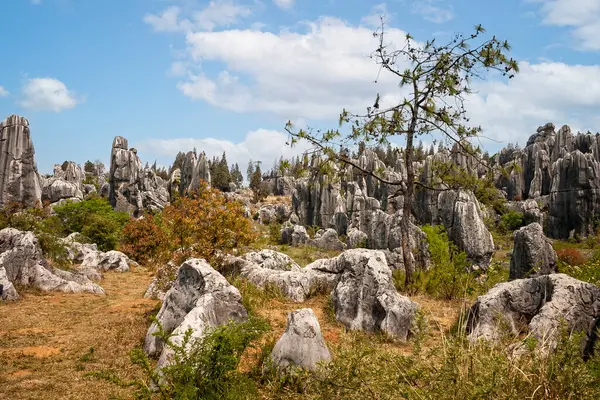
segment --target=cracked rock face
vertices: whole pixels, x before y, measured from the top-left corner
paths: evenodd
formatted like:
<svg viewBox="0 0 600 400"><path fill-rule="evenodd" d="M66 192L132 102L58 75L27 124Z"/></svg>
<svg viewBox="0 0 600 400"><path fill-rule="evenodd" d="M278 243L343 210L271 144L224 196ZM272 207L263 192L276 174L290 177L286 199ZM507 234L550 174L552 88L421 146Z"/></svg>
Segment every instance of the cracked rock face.
<svg viewBox="0 0 600 400"><path fill-rule="evenodd" d="M173 343L182 344L184 335L188 328L192 328L192 339L202 338L208 328L225 324L230 321L243 322L249 317L243 305L240 293L234 286L230 285L224 277L203 260L197 259L189 259L180 266L176 280L167 293L157 317L165 332L174 334L170 339ZM172 363L173 350L164 344L161 339L153 334L159 330L156 321L150 327L146 335L144 343L144 350L151 356L160 356L157 366L157 370Z"/></svg>
<svg viewBox="0 0 600 400"><path fill-rule="evenodd" d="M325 363L331 361L331 356L323 338L318 320L311 308L305 308L288 313L286 330L274 346L270 357L273 366L281 371L292 367L296 367L308 370L315 370L320 362Z"/></svg>
<svg viewBox="0 0 600 400"><path fill-rule="evenodd" d="M35 150L30 135L29 123L27 119L16 115L11 115L0 123L0 206L12 202L16 202L31 207L41 201L41 181L34 158Z"/></svg>
<svg viewBox="0 0 600 400"><path fill-rule="evenodd" d="M75 293L86 292L100 294L104 294L103 289L88 278L84 273L79 271L73 272L64 271L50 267L43 257L36 238L32 232L22 232L13 228L6 228L0 231L0 270L4 271L5 280L13 284L18 284L26 286L33 286L45 291L59 291L69 293Z"/></svg>
<svg viewBox="0 0 600 400"><path fill-rule="evenodd" d="M557 272L557 265L558 257L549 240L545 237L541 225L537 223L533 223L521 228L514 233L514 246L510 263L510 279L516 279L551 274Z"/></svg>
<svg viewBox="0 0 600 400"><path fill-rule="evenodd" d="M467 332L471 340L482 339L494 341L499 339L506 333L513 335L528 333L539 340L538 344L544 348L552 348L560 337L563 320L569 331L580 331L588 333L585 345L587 352L595 347L596 336L592 331L597 326L600 316L600 288L592 284L580 281L564 274L552 274L526 279L521 279L498 284L477 299L470 309L467 324Z"/></svg>
<svg viewBox="0 0 600 400"><path fill-rule="evenodd" d="M344 252L333 260L340 274L332 296L336 319L341 322L349 329L371 332L380 331L384 332L394 339L406 340L412 331L413 322L418 305L396 291L392 278L392 272L387 264L385 254L381 251L358 249L353 249Z"/></svg>

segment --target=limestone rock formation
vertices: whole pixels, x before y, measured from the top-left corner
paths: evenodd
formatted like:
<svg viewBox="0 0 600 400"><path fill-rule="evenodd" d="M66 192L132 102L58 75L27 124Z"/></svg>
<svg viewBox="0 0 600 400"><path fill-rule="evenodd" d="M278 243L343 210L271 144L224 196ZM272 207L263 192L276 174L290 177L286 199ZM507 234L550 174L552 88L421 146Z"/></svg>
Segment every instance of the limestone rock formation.
<svg viewBox="0 0 600 400"><path fill-rule="evenodd" d="M108 197L111 204L117 211L127 212L136 217L141 216L144 210L151 210L156 211L162 209L169 199L169 194L167 190L167 183L149 168L143 168L142 163L137 154L137 149L128 149L128 141L124 137L116 136L113 141L109 176Z"/></svg>
<svg viewBox="0 0 600 400"><path fill-rule="evenodd" d="M5 301L17 301L20 297L11 281L9 281L7 275L6 271L4 267L0 267L0 300Z"/></svg>
<svg viewBox="0 0 600 400"><path fill-rule="evenodd" d="M22 232L13 228L0 229L0 270L4 270L6 279L14 285L33 286L45 291L58 291L70 293L90 292L91 293L104 294L103 289L89 280L84 273L63 271L50 266L43 257L37 239L32 232Z"/></svg>
<svg viewBox="0 0 600 400"><path fill-rule="evenodd" d="M311 308L305 308L288 313L286 330L276 343L272 351L270 358L273 366L281 371L292 367L296 367L308 370L315 370L320 363L326 363L331 361L331 356L323 338L318 320Z"/></svg>
<svg viewBox="0 0 600 400"><path fill-rule="evenodd" d="M498 284L476 300L470 310L467 322L467 329L470 339L498 340L508 328L508 333L515 335L527 333L538 339L541 346L551 348L561 335L561 325L564 321L569 332L582 331L588 333L586 349L593 349L597 335L592 334L600 319L600 288L592 284L580 281L564 274L552 274L526 279L521 279Z"/></svg>
<svg viewBox="0 0 600 400"><path fill-rule="evenodd" d="M210 169L207 157L203 151L198 158L194 152L191 151L186 153L179 175L179 192L182 196L187 191L193 191L198 189L201 181L206 182L210 187L211 180Z"/></svg>
<svg viewBox="0 0 600 400"><path fill-rule="evenodd" d="M238 290L228 283L226 279L203 260L197 259L190 259L181 265L176 279L172 287L167 293L157 317L165 332L173 334L170 339L174 344L182 344L183 337L188 328L192 328L192 339L202 338L207 328L224 324L230 321L241 322L247 319L248 315L246 310L242 304L242 299ZM154 322L148 330L145 338L144 349L149 355L154 356L160 355L157 367L159 369L171 363L173 352L171 348L165 345L159 337L153 335L158 329L158 325Z"/></svg>
<svg viewBox="0 0 600 400"><path fill-rule="evenodd" d="M121 252L113 250L106 252L99 251L96 244L82 243L77 241L79 233L75 233L62 240L67 249L67 255L70 260L75 263L81 263L80 268L87 270L91 269L100 272L104 272L109 270L113 270L117 272L125 272L130 270L130 266L138 266L138 263L128 258L128 256Z"/></svg>
<svg viewBox="0 0 600 400"><path fill-rule="evenodd" d="M278 288L283 295L296 302L303 302L313 292L325 288L332 289L337 275L317 262L302 268L290 258L287 255L270 250L262 250L258 252L250 252L241 257L229 257L224 263L226 272L235 276L239 276L260 287L265 287L272 285Z"/></svg>
<svg viewBox="0 0 600 400"><path fill-rule="evenodd" d="M332 295L336 319L349 328L355 330L363 330L368 332L381 331L396 339L406 340L413 330L412 326L418 305L397 292L393 283L391 270L387 264L385 254L380 251L353 249L344 252L334 260L340 275Z"/></svg>
<svg viewBox="0 0 600 400"><path fill-rule="evenodd" d="M519 149L512 146L502 150L495 159L496 163L510 170L510 176L498 175L497 186L505 191L509 200L538 200L547 198L548 214L544 221L535 221L542 223L546 234L551 237L565 239L574 235L587 236L593 232L596 215L600 212L600 138L598 134L586 133L573 134L568 126L564 126L557 131L553 124L549 123L538 128L536 133L530 137L524 149Z"/></svg>
<svg viewBox="0 0 600 400"><path fill-rule="evenodd" d="M53 176L43 180L42 191L42 201L47 201L51 203L55 203L61 200L84 200L83 185L84 173L79 165L72 161L66 161L61 165L56 164L54 167L54 172Z"/></svg>
<svg viewBox="0 0 600 400"><path fill-rule="evenodd" d="M16 115L11 115L0 123L0 207L10 202L16 202L28 206L34 206L41 201L41 181L34 158L35 151L30 135L29 123L27 119Z"/></svg>
<svg viewBox="0 0 600 400"><path fill-rule="evenodd" d="M557 255L550 242L544 235L541 225L537 223L533 223L521 228L514 233L514 245L510 263L510 279L518 279L550 274L557 272Z"/></svg>
<svg viewBox="0 0 600 400"><path fill-rule="evenodd" d="M473 193L467 191L462 190L458 191L445 191L440 193L438 197L439 215L443 224L446 228L449 239L453 241L459 249L465 251L469 260L473 263L475 269L487 269L494 250L494 243L491 234L485 225L482 217L482 213L478 202Z"/></svg>

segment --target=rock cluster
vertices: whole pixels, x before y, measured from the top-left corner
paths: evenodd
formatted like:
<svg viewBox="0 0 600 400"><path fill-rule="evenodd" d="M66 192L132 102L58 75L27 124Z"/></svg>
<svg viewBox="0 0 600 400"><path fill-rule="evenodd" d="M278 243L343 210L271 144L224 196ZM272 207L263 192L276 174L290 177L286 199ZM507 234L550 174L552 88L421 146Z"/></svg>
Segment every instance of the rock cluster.
<svg viewBox="0 0 600 400"><path fill-rule="evenodd" d="M513 146L503 149L493 161L511 171L509 176L499 175L497 179L497 186L505 191L509 200L519 201L533 199L548 206L544 230L549 237L565 239L574 235L586 236L593 232L596 217L600 212L600 138L598 134L584 133L573 134L568 126L564 126L557 131L553 124L549 123L538 128L536 133L531 136L522 150Z"/></svg>
<svg viewBox="0 0 600 400"><path fill-rule="evenodd" d="M412 331L412 324L418 305L396 291L392 278L392 271L387 262L384 251L361 249L350 249L333 258L318 260L302 268L286 255L270 250L248 253L242 257L230 257L225 262L225 271L234 275L238 275L260 287L275 286L287 297L296 302L303 302L313 293L319 291L331 292L336 318L350 329L364 330L369 332L382 331L396 339L405 340Z"/></svg>
<svg viewBox="0 0 600 400"><path fill-rule="evenodd" d="M43 180L42 195L42 201L46 201L52 204L64 200L81 201L84 197L84 187L83 182L85 174L79 165L72 161L66 161L61 165L55 165L53 176Z"/></svg>
<svg viewBox="0 0 600 400"><path fill-rule="evenodd" d="M580 281L564 274L552 274L527 279L523 279L497 284L487 294L480 296L470 309L467 324L467 331L472 340L482 338L488 340L498 340L506 333L516 335L527 333L538 339L541 346L551 348L561 335L561 324L565 323L568 332L580 331L587 333L586 349L593 349L596 336L593 332L600 320L600 288L592 284Z"/></svg>
<svg viewBox="0 0 600 400"><path fill-rule="evenodd" d="M141 216L144 210L161 210L169 200L169 194L167 190L167 183L149 168L143 168L142 163L137 154L137 150L133 148L129 149L127 139L117 135L113 141L109 175L108 198L115 210L127 212L136 217Z"/></svg>
<svg viewBox="0 0 600 400"><path fill-rule="evenodd" d="M14 287L15 284L26 286L33 286L45 291L58 291L70 293L86 292L104 294L103 289L89 279L85 271L77 270L70 272L51 267L43 257L38 240L32 232L22 232L13 228L0 229L0 285L2 285L2 299L15 300L19 297Z"/></svg>

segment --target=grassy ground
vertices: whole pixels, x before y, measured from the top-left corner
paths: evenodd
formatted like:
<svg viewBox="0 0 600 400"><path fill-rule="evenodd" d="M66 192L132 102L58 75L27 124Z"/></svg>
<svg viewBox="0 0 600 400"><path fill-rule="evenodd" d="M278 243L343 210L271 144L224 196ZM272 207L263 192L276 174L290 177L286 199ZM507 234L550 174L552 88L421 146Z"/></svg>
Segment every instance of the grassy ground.
<svg viewBox="0 0 600 400"><path fill-rule="evenodd" d="M0 394L15 400L26 399L108 399L127 395L124 391L109 383L84 376L85 372L106 369L116 369L127 375L138 372L129 363L129 351L143 340L147 327L147 314L157 306L157 301L142 298L151 278L150 272L140 268L128 273L106 273L105 278L101 283L107 295L75 294L25 292L21 301L0 305Z"/></svg>

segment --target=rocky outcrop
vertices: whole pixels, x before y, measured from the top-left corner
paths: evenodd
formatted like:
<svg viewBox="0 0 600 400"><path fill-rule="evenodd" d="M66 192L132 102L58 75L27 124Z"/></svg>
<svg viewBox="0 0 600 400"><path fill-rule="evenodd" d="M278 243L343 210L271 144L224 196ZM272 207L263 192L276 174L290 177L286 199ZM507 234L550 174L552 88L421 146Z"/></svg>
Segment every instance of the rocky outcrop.
<svg viewBox="0 0 600 400"><path fill-rule="evenodd" d="M553 124L549 123L538 128L536 133L530 137L524 150L512 146L502 150L494 161L508 171L509 175L499 175L496 184L506 192L509 200L536 200L547 198L548 214L544 221L535 221L542 223L546 234L550 237L564 239L574 235L587 236L593 232L595 219L600 210L600 140L598 134L584 133L573 134L568 126L564 126L557 131Z"/></svg>
<svg viewBox="0 0 600 400"><path fill-rule="evenodd" d="M239 276L260 287L274 286L280 290L283 295L296 302L303 302L314 292L325 289L333 290L333 285L336 278L336 272L331 270L328 266L316 262L302 268L287 255L271 250L262 250L258 252L250 252L241 257L228 257L224 263L224 271L234 276Z"/></svg>
<svg viewBox="0 0 600 400"><path fill-rule="evenodd" d="M287 221L282 227L280 231L281 239L281 243L296 246L311 246L325 250L340 251L347 249L347 245L340 240L337 233L334 229L319 230L312 240L304 227L300 225L293 225Z"/></svg>
<svg viewBox="0 0 600 400"><path fill-rule="evenodd" d="M333 303L336 319L352 330L361 330L369 332L381 331L395 339L406 340L413 330L413 322L418 305L397 292L393 283L391 270L387 264L385 254L380 251L353 249L345 252L338 256L333 263L340 274L335 288L332 294Z"/></svg>
<svg viewBox="0 0 600 400"><path fill-rule="evenodd" d="M587 332L587 339L585 345L587 351L593 350L597 334L592 333L600 320L600 288L589 283L580 281L564 274L551 274L528 279L523 279L497 284L486 294L479 297L470 310L467 322L467 331L470 339L498 340L505 334L519 335L528 334L538 339L541 346L552 348L561 334L561 324L565 323L567 332Z"/></svg>
<svg viewBox="0 0 600 400"><path fill-rule="evenodd" d="M46 201L50 203L55 203L63 199L78 200L84 200L83 185L84 173L79 165L72 161L66 161L61 165L56 164L54 167L54 172L53 176L43 180L42 191L42 201Z"/></svg>
<svg viewBox="0 0 600 400"><path fill-rule="evenodd" d="M0 300L5 301L17 301L20 297L11 281L9 281L7 275L5 267L0 267Z"/></svg>
<svg viewBox="0 0 600 400"><path fill-rule="evenodd" d="M267 225L273 223L282 223L288 220L292 212L290 207L284 204L262 204L258 211L258 223Z"/></svg>
<svg viewBox="0 0 600 400"><path fill-rule="evenodd" d="M517 279L551 274L557 272L557 255L550 242L544 235L541 225L537 223L533 223L519 229L514 234L514 244L510 264L510 279Z"/></svg>
<svg viewBox="0 0 600 400"><path fill-rule="evenodd" d="M108 197L111 204L117 211L127 212L136 217L142 216L144 210L158 211L163 208L170 198L167 189L167 184L151 168L142 168L142 163L137 154L137 150L133 148L129 149L127 139L118 135L113 141L109 176Z"/></svg>
<svg viewBox="0 0 600 400"><path fill-rule="evenodd" d="M198 189L201 181L203 181L210 186L211 180L210 169L207 157L203 151L198 158L195 153L191 151L186 154L180 171L179 188L179 192L182 196L186 191L193 191Z"/></svg>
<svg viewBox="0 0 600 400"><path fill-rule="evenodd" d="M13 228L6 228L0 231L0 270L4 271L6 280L13 285L33 286L45 291L58 291L70 293L90 292L91 293L104 294L103 289L89 280L84 272L68 272L51 267L43 257L37 239L32 232L22 232Z"/></svg>
<svg viewBox="0 0 600 400"><path fill-rule="evenodd" d="M326 363L331 361L331 356L323 338L318 320L311 308L305 308L288 313L287 324L284 333L276 343L272 351L270 358L272 366L281 371L285 371L291 368L299 368L307 370L314 370L318 367L319 363Z"/></svg>
<svg viewBox="0 0 600 400"><path fill-rule="evenodd" d="M29 123L27 119L16 115L11 115L0 123L0 206L13 202L19 203L25 206L34 206L41 201L42 194L41 183L34 157L35 151L30 135Z"/></svg>
<svg viewBox="0 0 600 400"><path fill-rule="evenodd" d="M111 270L118 272L125 272L129 271L131 266L139 266L137 262L131 260L128 256L121 252L113 250L105 252L99 251L96 244L84 243L77 241L79 233L74 233L61 240L66 246L68 259L74 263L80 263L80 268L85 269L91 269L100 272Z"/></svg>
<svg viewBox="0 0 600 400"><path fill-rule="evenodd" d="M189 259L180 266L177 277L172 287L167 293L161 308L156 317L166 333L172 333L170 340L177 345L181 345L186 331L191 327L192 331L191 339L195 340L201 338L208 328L225 324L230 321L242 322L248 318L248 314L242 303L242 299L238 290L227 282L225 278L211 267L206 261L198 259ZM173 350L164 344L160 338L153 335L159 330L158 325L155 321L150 327L145 337L144 346L146 353L152 356L160 355L157 368L169 365L172 361Z"/></svg>
<svg viewBox="0 0 600 400"><path fill-rule="evenodd" d="M442 223L447 230L449 239L453 241L459 249L465 251L469 260L473 263L473 268L485 270L488 266L494 251L494 244L492 236L483 221L481 209L477 200L472 192L460 190L461 191L444 191L439 194L438 199L438 203L439 209L438 213Z"/></svg>

